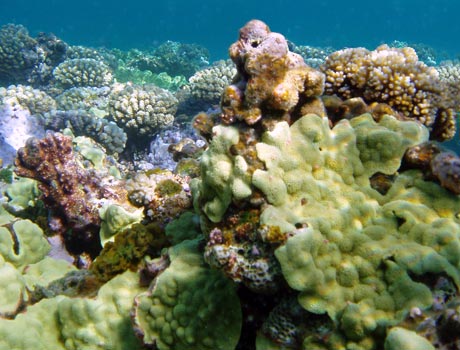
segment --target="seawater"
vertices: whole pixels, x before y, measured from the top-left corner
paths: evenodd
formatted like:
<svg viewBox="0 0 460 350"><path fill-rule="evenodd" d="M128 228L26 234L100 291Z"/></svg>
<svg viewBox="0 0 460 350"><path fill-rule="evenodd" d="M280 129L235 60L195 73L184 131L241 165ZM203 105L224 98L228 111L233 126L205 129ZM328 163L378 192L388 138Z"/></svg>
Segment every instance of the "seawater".
<svg viewBox="0 0 460 350"><path fill-rule="evenodd" d="M277 0L256 1L244 0L221 1L211 0L187 0L169 1L147 0L134 1L120 0L83 0L73 1L51 0L0 0L0 24L13 23L25 25L33 36L40 32L51 32L70 44L77 45L126 49L135 48L146 49L168 40L201 44L209 49L213 60L227 58L227 47L236 40L238 29L251 19L256 18L265 21L273 31L281 33L298 45L329 46L336 48L364 46L372 50L378 45L396 40L412 43L424 43L455 58L460 54L458 43L460 36L460 0L401 0L371 1L367 0L351 1L333 0L299 1Z"/></svg>

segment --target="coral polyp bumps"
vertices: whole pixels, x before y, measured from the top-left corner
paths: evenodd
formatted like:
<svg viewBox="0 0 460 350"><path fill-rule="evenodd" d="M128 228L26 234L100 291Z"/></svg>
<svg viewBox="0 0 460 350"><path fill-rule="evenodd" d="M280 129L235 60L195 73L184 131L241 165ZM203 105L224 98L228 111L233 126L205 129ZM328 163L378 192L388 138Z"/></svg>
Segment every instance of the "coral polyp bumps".
<svg viewBox="0 0 460 350"><path fill-rule="evenodd" d="M209 144L206 150L180 171L150 170L128 176L114 159L110 163L94 144L57 133L31 140L18 152L16 174L35 179L37 183L18 182L7 190L9 211L42 200L50 216L41 219L42 229L50 222L63 241L63 247L79 257L79 268L47 256L57 254L58 247L50 246L39 226L3 210L0 214L0 262L2 291L9 287L8 302L0 310L0 347L26 349L33 338L35 347L59 349L236 349L392 349L409 348L432 349L453 340L442 336L449 326L441 319L454 312L460 281L459 159L431 140L447 140L455 134L456 97L435 71L419 61L412 49L342 50L329 56L319 71L306 65L302 57L290 51L285 36L270 31L267 25L254 19L241 29L239 39L230 48L230 56L237 70L232 82L223 89L219 112L199 115L193 122ZM130 128L130 136L142 120L128 124L132 113L117 107L128 93L151 98L137 87L111 93L108 101ZM198 162L198 166L184 176L182 170ZM137 129L144 134L157 125ZM230 70L223 66L213 72ZM190 81L199 83L201 75ZM191 154L182 148L181 155Z"/></svg>

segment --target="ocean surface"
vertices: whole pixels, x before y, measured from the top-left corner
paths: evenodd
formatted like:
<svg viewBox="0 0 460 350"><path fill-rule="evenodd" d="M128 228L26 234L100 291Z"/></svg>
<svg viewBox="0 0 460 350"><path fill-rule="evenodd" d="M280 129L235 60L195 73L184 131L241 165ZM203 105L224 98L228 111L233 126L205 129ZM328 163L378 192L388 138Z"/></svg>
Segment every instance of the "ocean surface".
<svg viewBox="0 0 460 350"><path fill-rule="evenodd" d="M458 41L460 37L460 2L455 0L353 1L289 1L285 0L253 1L242 0L222 1L191 0L169 1L82 0L76 1L46 0L42 1L24 0L0 0L0 24L13 23L25 25L33 36L40 31L53 33L70 44L124 49L137 48L144 49L168 40L201 44L209 49L212 59L226 58L228 46L237 38L237 31L249 20L255 18L265 21L273 31L282 33L290 40L300 45L331 46L335 48L363 46L372 49L382 43L397 40L412 43L423 43L439 50L445 51L455 58L460 52Z"/></svg>

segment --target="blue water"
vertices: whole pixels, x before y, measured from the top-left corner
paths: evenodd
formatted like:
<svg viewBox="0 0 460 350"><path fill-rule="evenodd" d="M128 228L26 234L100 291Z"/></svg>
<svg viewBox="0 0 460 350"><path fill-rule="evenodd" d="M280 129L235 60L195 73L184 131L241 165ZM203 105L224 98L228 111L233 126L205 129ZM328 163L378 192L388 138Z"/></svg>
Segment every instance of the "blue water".
<svg viewBox="0 0 460 350"><path fill-rule="evenodd" d="M148 48L167 40L201 44L209 49L213 59L226 58L228 45L236 40L238 30L251 18L263 19L274 31L282 33L297 44L320 46L347 47L365 46L371 49L384 42L399 40L411 43L424 43L438 50L446 51L454 57L460 53L458 42L460 35L460 0L433 0L341 1L319 0L315 2L278 0L260 1L234 0L230 1L200 0L161 1L155 0L132 1L122 0L85 0L73 1L51 0L0 0L0 24L11 23L24 24L34 36L39 31L52 32L68 43L89 46L117 47L121 49L138 48Z"/></svg>

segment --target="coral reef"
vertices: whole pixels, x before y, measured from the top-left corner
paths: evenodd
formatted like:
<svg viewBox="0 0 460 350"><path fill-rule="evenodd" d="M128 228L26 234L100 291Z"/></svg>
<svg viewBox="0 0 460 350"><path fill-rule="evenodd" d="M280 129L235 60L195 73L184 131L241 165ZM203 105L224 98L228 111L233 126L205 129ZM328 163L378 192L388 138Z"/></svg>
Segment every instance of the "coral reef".
<svg viewBox="0 0 460 350"><path fill-rule="evenodd" d="M171 76L183 76L187 79L197 71L203 68L209 64L209 53L207 49L201 46L194 44L188 44L171 41L166 41L150 52L145 52L138 50L130 50L127 55L123 59L128 67L134 67L144 71L150 71L154 73L160 73L165 72Z"/></svg>
<svg viewBox="0 0 460 350"><path fill-rule="evenodd" d="M152 85L138 86L128 84L122 85L112 91L109 97L109 113L111 118L130 135L136 135L136 137L150 137L161 129L171 125L173 123L178 101L173 94L168 91Z"/></svg>
<svg viewBox="0 0 460 350"><path fill-rule="evenodd" d="M432 129L432 139L441 140L451 139L455 133L455 116L451 106L443 93L439 75L436 69L428 66L421 62L412 48L389 48L385 44L372 51L362 48L356 48L340 50L329 55L321 69L326 74L325 93L331 95L335 94L342 98L361 97L367 102L382 102L388 104L404 117L415 119Z"/></svg>
<svg viewBox="0 0 460 350"><path fill-rule="evenodd" d="M102 62L91 58L78 58L74 59L68 59L58 65L53 71L53 75L55 84L62 88L81 87L95 87L108 86L113 80L112 70Z"/></svg>
<svg viewBox="0 0 460 350"><path fill-rule="evenodd" d="M221 96L224 90L231 82L236 73L233 63L229 60L225 61L218 61L211 66L197 72L189 78L190 85L190 89L192 97L203 102L206 102L210 104L219 104Z"/></svg>
<svg viewBox="0 0 460 350"><path fill-rule="evenodd" d="M211 269L205 265L196 241L186 241L168 250L168 255L171 262L168 268L154 279L148 292L138 295L135 300L133 320L137 331L145 344L155 345L159 350L176 349L234 349L238 341L241 324L241 313L238 299L233 285L218 271Z"/></svg>
<svg viewBox="0 0 460 350"><path fill-rule="evenodd" d="M325 47L323 48L310 46L300 45L294 45L290 50L297 54L301 55L307 65L314 68L318 69L325 61L328 56L336 50L330 47Z"/></svg>
<svg viewBox="0 0 460 350"><path fill-rule="evenodd" d="M68 234L64 237L68 240L68 245L75 245L74 249L78 252L85 251L95 254L100 248L99 240L97 235L101 220L99 213L99 207L104 201L111 200L123 201L126 195L115 178L105 173L105 177L94 169L87 169L83 167L73 149L72 138L58 133L49 133L45 138L41 139L32 138L28 140L25 146L18 151L15 171L17 175L34 179L38 181L38 187L42 193L41 198L52 211L52 217L50 221L50 227L55 233ZM67 230L71 230L70 236Z"/></svg>
<svg viewBox="0 0 460 350"><path fill-rule="evenodd" d="M51 34L40 33L36 39L30 37L26 28L20 25L6 24L0 28L0 84L4 85L15 84L29 84L38 85L48 83L51 77L52 70L61 62L65 59L68 45Z"/></svg>
<svg viewBox="0 0 460 350"><path fill-rule="evenodd" d="M56 108L56 101L45 92L38 89L35 89L30 86L20 85L11 85L7 88L0 88L0 94L1 104L7 105L12 109L27 109L32 114L41 114Z"/></svg>
<svg viewBox="0 0 460 350"><path fill-rule="evenodd" d="M104 146L108 154L120 154L124 150L127 140L127 136L125 132L113 122L109 121L108 119L99 117L93 113L82 110L69 110L65 111L59 110L55 110L44 114L43 117L46 127L49 129L57 131L61 131L65 128L69 128L75 136L86 136L90 137L103 146Z"/></svg>
<svg viewBox="0 0 460 350"><path fill-rule="evenodd" d="M113 70L117 69L118 63L116 52L111 51L104 48L93 48L82 46L77 45L73 45L68 47L67 54L67 59L81 59L83 58L88 59L93 59L99 62L102 62Z"/></svg>
<svg viewBox="0 0 460 350"><path fill-rule="evenodd" d="M445 84L444 90L450 100L451 105L455 106L457 113L460 109L460 62L456 61L443 61L439 66L435 66L439 74L439 77L442 83Z"/></svg>
<svg viewBox="0 0 460 350"><path fill-rule="evenodd" d="M131 179L126 182L126 189L128 193L128 197L133 205L145 208L146 216L155 221L164 224L177 217L183 212L192 206L191 192L188 183L190 179L171 173L170 171L157 169L143 173L139 172Z"/></svg>
<svg viewBox="0 0 460 350"><path fill-rule="evenodd" d="M424 181L420 170L408 170L397 173L406 150L428 140L430 130L417 121L400 120L384 113L375 118L369 113L340 120L331 128L329 120L322 115L308 114L298 115L306 101L301 91L315 91L313 97L322 93L316 79L304 81L305 69L285 69L281 80L273 71L275 65L265 65L268 74L261 70L253 77L251 58L266 55L274 60L275 48L282 48L280 56L285 60L286 50L281 36L271 34L263 23L251 21L240 32L240 40L231 46L230 52L244 83L232 85L224 92L222 124L213 127L210 145L201 158L201 177L192 181L195 208L201 213L201 225L208 243L204 253L209 262L237 282L241 282L257 293L264 291L253 287L246 275L264 276L263 271L271 271L267 267L278 265L289 290L298 292L297 300L306 313L328 315L334 326L324 338L304 336L299 341L303 348L348 348L373 349L383 345L379 340L389 327L398 325L413 307L426 308L432 304L433 296L429 286L419 281L426 275L446 275L458 288L460 281L458 248L460 228L457 217L460 204L458 198L431 181ZM441 168L448 162L455 162L450 168L456 170L455 160L442 158L441 165L432 162L448 179L438 176L441 183L452 182L457 176ZM384 48L372 55L363 50L349 51L349 66L355 67L353 53L365 63L368 55L378 59ZM377 174L388 175L385 191L374 190L371 179ZM400 331L388 332L387 347L394 348L401 344ZM426 347L427 341L414 334L408 342ZM292 336L268 336L276 341L285 338L283 346L291 346ZM275 278L270 290L284 289L284 295L288 294L280 280ZM257 259L266 259L271 253L277 260L263 266ZM403 53L387 50L390 63ZM277 95L280 80L286 85L286 95ZM381 102L377 89L366 102ZM428 82L431 70L422 65L422 74ZM426 95L436 92L440 97L442 93L431 86ZM271 117L270 123L262 123L262 131L257 122ZM277 96L290 96L290 100L276 100ZM250 87L259 80L257 90ZM297 324L300 333L303 320ZM258 118L248 120L247 114ZM435 96L431 96L434 110Z"/></svg>
<svg viewBox="0 0 460 350"><path fill-rule="evenodd" d="M208 63L201 50L169 42L152 53L133 51L128 53L72 47L67 52L67 60L54 70L56 79L41 90L19 84L0 91L4 110L3 127L19 119L16 147L20 147L27 132L18 132L31 115L61 133L48 132L43 138L31 138L17 152L15 166L0 169L0 349L158 349L260 349L351 349L355 350L398 349L450 349L458 347L460 271L460 158L433 140L447 140L455 131L454 110L458 108L453 74L422 64L411 48L346 49L329 55L320 71L308 66L291 43L259 20L251 20L240 31L238 40L229 49L233 65L222 62L196 73L199 65ZM0 40L29 41L33 65L17 64L18 79L46 82L51 67L61 62L64 47L53 36L43 35L31 40L20 27L0 28ZM175 94L156 86L100 81L118 67L114 59L120 59L120 67L142 71L169 68L193 78ZM36 74L32 45L46 51L48 65L41 76ZM183 101L194 101L210 109L197 115L190 124L193 105ZM315 63L325 52L305 48ZM149 151L141 151L153 135ZM200 136L189 129L192 123Z"/></svg>
<svg viewBox="0 0 460 350"><path fill-rule="evenodd" d="M267 110L274 114L282 115L296 107L302 109L304 104L311 104L316 97L322 94L324 79L323 74L307 66L301 56L289 51L287 42L281 34L270 32L269 28L261 21L253 20L240 30L239 40L230 47L229 54L236 66L238 74L234 82L225 89L222 99L223 118L227 124L239 120L243 120L250 125L257 123L262 117L270 115Z"/></svg>
<svg viewBox="0 0 460 350"><path fill-rule="evenodd" d="M90 110L95 108L102 111L106 111L108 107L108 96L111 91L110 87L73 87L64 91L55 97L56 104L58 109L66 111L71 110Z"/></svg>

